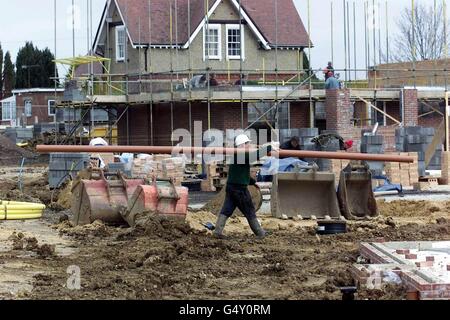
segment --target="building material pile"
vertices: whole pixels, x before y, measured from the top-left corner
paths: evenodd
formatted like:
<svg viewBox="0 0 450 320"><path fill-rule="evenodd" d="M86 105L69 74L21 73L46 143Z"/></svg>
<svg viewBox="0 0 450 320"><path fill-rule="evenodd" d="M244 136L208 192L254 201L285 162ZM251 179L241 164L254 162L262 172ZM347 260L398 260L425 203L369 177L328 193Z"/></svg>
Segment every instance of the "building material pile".
<svg viewBox="0 0 450 320"><path fill-rule="evenodd" d="M382 154L385 152L383 142L384 144L384 137L380 135L369 135L367 136L363 135L361 140L361 144L360 149L362 153L377 154ZM373 176L383 175L384 166L384 162L373 162L369 161L368 164ZM363 132L364 135L364 129Z"/></svg>
<svg viewBox="0 0 450 320"><path fill-rule="evenodd" d="M410 156L414 158L414 163L409 164L407 163L401 163L389 162L385 163L385 169L386 175L390 180L394 184L400 184L404 187L413 187L418 189L419 177L419 157L417 152L413 152L411 153L391 153L393 154L403 156Z"/></svg>
<svg viewBox="0 0 450 320"><path fill-rule="evenodd" d="M443 145L439 144L436 149L436 152L427 168L425 168L425 153L427 150L429 145L432 141L435 134L435 128L413 127L404 127L396 130L396 150L400 152L416 152L418 155L418 171L420 177L425 177L425 169L434 170L440 170L441 158L441 153L443 149Z"/></svg>
<svg viewBox="0 0 450 320"><path fill-rule="evenodd" d="M213 192L220 191L226 183L228 175L228 167L222 162L213 161L206 164L206 180L202 180L202 191L209 192Z"/></svg>
<svg viewBox="0 0 450 320"><path fill-rule="evenodd" d="M150 155L138 158L133 160L133 162L131 174L133 178L150 178L155 175L159 179L172 179L176 186L180 186L184 179L184 175L185 163L184 159L180 157L173 157L173 158L169 155Z"/></svg>
<svg viewBox="0 0 450 320"><path fill-rule="evenodd" d="M425 242L396 242L374 243L362 243L360 250L361 255L373 264L355 264L351 271L353 276L360 286L376 289L380 287L385 283L403 283L409 291L415 293L417 299L450 299L450 264L449 260L450 248L450 242Z"/></svg>

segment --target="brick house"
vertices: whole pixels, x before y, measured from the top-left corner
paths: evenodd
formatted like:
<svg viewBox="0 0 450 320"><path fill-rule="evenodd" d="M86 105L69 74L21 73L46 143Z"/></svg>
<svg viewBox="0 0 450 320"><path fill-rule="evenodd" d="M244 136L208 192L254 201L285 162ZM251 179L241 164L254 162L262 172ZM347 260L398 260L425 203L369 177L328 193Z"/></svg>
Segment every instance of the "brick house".
<svg viewBox="0 0 450 320"><path fill-rule="evenodd" d="M110 73L115 75L119 74L126 75L128 80L147 79L187 78L196 74L215 73L222 86L211 90L234 91L237 95L240 88L234 84L242 72L248 76L248 80L259 81L287 80L303 73L305 49L312 45L293 0L278 0L278 28L276 28L274 0L241 0L242 8L237 0L180 0L176 1L158 0L108 0L95 38L94 53L111 59ZM222 130L243 128L256 119L261 111L268 110L273 104L273 98L269 101L242 102L234 99L208 102L204 99L193 99L189 101L171 100L154 103L152 98L138 96L142 91L142 84L141 91L128 89L128 95L137 94L139 102L129 105L123 103L118 106L118 114L127 110L118 123L119 144L144 145L170 145L171 131L181 128L191 130L197 120L202 122L204 131L209 128ZM282 103L280 122L283 128L309 126L310 116L309 102L292 102ZM256 125L264 127L265 123L261 121ZM205 3L209 3L209 8L205 9Z"/></svg>
<svg viewBox="0 0 450 320"><path fill-rule="evenodd" d="M8 126L19 126L23 125L28 126L38 123L51 123L55 121L55 116L56 112L55 105L55 100L59 99L63 94L64 89L56 89L56 98L55 96L55 88L35 88L31 89L17 89L12 91L13 95L12 97L2 100L2 115L1 124Z"/></svg>

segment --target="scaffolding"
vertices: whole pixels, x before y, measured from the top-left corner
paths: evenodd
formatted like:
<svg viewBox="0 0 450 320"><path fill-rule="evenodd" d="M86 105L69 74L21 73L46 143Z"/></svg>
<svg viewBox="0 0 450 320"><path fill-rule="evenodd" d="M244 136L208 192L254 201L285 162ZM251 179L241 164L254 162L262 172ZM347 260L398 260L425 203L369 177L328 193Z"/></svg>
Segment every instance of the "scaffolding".
<svg viewBox="0 0 450 320"><path fill-rule="evenodd" d="M147 0L148 30L143 30L143 20L134 21L138 26L139 72L129 72L130 38L126 35L124 73L111 74L110 39L106 41L105 59L92 56L55 60L73 66L86 63L91 66L86 76L75 80L88 79L91 84L88 94L90 104L73 104L74 107L84 107L118 105L123 107L116 124L126 116L127 143L129 144L129 110L134 105L148 105L150 115L148 140L154 145L154 116L155 106L164 103L170 104L170 126L172 133L175 128L176 105L187 104L189 119L189 129L192 133L192 103L201 102L207 104L207 128L212 129L212 104L217 103L240 103L241 127L248 129L260 121L266 122L271 129L279 128L280 104L291 101L302 101L309 104L309 126L313 128L316 103L325 99L324 81L319 78L325 71L313 68L312 17L317 13L313 11L310 0L306 1L306 27L309 38L307 47L296 49L297 69L284 69L280 61L280 50L287 50L281 46L278 39L280 25L279 10L288 0L272 0L275 42L269 45L274 53L274 68L268 68L265 56L261 60L261 68L248 70L241 51L238 68L232 67L229 59L225 68L214 68L207 53L203 62L203 68L194 68L191 46L193 4L203 3L203 18L205 22L202 32L210 31L210 18L216 0L168 0L169 18L168 24L170 44L166 46L169 69L155 71L154 59L157 48L153 42L154 34L152 17L156 0ZM376 0L368 0L361 2L342 0L342 35L344 68L334 68L335 73L343 73L342 85L351 91L351 100L365 103L370 110L375 110L391 120L397 125L401 125L402 121L393 117L378 106L378 102L398 100L398 93L407 85L417 88L423 86L442 87L442 90L430 90L422 100L432 108L429 114L423 113L421 117L436 113L446 115L447 111L438 113L436 103L446 101L448 89L448 48L445 44L443 60L446 67L438 67L438 61L433 61L431 66L420 68L421 62L416 59L416 36L415 29L417 0L411 0L412 60L409 64L393 67L392 62L389 19L389 3ZM336 65L336 42L341 40L335 35L336 17L336 8L340 7L339 0L328 1L330 8L330 61ZM270 108L251 123L245 123L246 107L253 102L266 102L271 104ZM237 15L239 19L239 47L242 51L245 36L244 17L249 0L229 0L237 5ZM179 42L186 26L179 27L180 16L187 16L188 54L186 65L180 62L181 50L185 50ZM204 89L193 89L188 80L197 74L206 74L207 84ZM212 87L208 79L212 73L225 76L229 84L225 87ZM94 45L92 35L92 2L88 7L88 44L91 50ZM442 0L443 14L438 13L437 0L434 0L434 18L447 20L446 0ZM128 35L129 7L133 5L131 0L126 0L123 20ZM101 63L104 73L94 74L93 63ZM275 110L274 124L267 120L267 115ZM148 44L141 42L143 33L148 33ZM360 28L356 22L363 17L364 27ZM384 40L382 26L383 10L385 15ZM447 27L444 22L443 38L447 39ZM364 38L364 45L358 45L358 36ZM251 84L244 86L244 74ZM237 76L240 85L233 85L233 80ZM300 61L308 59L308 68ZM363 62L357 60L362 50ZM142 62L143 57L147 62L144 69Z"/></svg>

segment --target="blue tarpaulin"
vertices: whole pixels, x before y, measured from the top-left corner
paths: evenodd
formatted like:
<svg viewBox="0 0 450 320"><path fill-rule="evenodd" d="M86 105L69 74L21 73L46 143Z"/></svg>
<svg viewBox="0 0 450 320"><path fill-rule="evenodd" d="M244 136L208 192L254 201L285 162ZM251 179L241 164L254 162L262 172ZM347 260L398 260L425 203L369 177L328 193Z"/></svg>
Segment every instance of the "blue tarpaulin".
<svg viewBox="0 0 450 320"><path fill-rule="evenodd" d="M261 169L260 174L262 176L270 176L276 174L280 172L292 172L295 167L308 166L308 163L297 158L289 158L281 159L273 158L269 158L264 164Z"/></svg>

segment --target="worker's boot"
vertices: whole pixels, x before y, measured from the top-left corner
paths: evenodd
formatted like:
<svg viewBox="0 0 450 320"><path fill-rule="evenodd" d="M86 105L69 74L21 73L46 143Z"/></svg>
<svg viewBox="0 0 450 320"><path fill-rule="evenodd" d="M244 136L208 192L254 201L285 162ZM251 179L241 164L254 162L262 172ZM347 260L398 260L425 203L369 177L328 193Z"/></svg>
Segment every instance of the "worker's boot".
<svg viewBox="0 0 450 320"><path fill-rule="evenodd" d="M267 236L267 232L262 228L257 218L252 218L254 219L249 219L248 221L251 229L258 239L263 239Z"/></svg>
<svg viewBox="0 0 450 320"><path fill-rule="evenodd" d="M218 217L213 234L216 238L220 238L221 239L225 238L223 234L224 229L227 221L229 217L226 216L222 214L219 214Z"/></svg>

